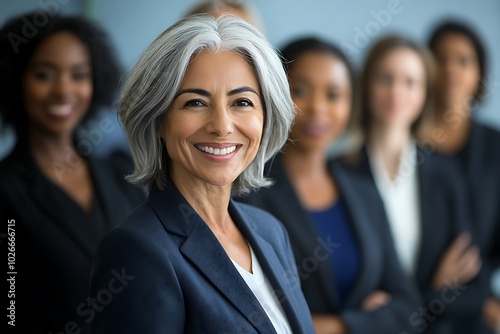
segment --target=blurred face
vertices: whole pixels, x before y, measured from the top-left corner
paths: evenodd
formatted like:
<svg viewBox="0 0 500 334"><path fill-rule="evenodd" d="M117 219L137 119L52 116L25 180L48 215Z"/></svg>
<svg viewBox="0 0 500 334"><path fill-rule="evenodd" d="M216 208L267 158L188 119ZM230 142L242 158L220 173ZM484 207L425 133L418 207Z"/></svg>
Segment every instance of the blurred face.
<svg viewBox="0 0 500 334"><path fill-rule="evenodd" d="M437 86L439 102L444 106L450 106L460 103L468 103L473 97L477 89L480 82L480 69L476 53L472 44L467 38L462 35L454 33L447 33L440 38L437 42L435 50L435 56L437 63Z"/></svg>
<svg viewBox="0 0 500 334"><path fill-rule="evenodd" d="M173 178L194 179L213 185L220 186L229 185L240 175L256 156L263 131L264 116L259 83L252 69L244 58L235 52L200 52L189 65L182 84L166 114L161 132L171 159L170 170Z"/></svg>
<svg viewBox="0 0 500 334"><path fill-rule="evenodd" d="M295 141L294 147L306 150L326 150L332 142L344 131L351 109L351 84L349 72L344 62L330 54L315 52L309 52L303 54L296 59L290 68L289 75L293 100L297 107L297 113L290 137Z"/></svg>
<svg viewBox="0 0 500 334"><path fill-rule="evenodd" d="M423 62L416 52L407 48L398 48L386 53L374 67L368 85L369 106L372 114L372 118L374 122L385 127L410 127L420 115L426 99L426 74Z"/></svg>
<svg viewBox="0 0 500 334"><path fill-rule="evenodd" d="M50 36L39 45L29 62L23 77L23 95L24 103L31 129L50 135L71 134L87 112L91 103L93 91L91 60L84 44L72 34L67 32L60 32Z"/></svg>

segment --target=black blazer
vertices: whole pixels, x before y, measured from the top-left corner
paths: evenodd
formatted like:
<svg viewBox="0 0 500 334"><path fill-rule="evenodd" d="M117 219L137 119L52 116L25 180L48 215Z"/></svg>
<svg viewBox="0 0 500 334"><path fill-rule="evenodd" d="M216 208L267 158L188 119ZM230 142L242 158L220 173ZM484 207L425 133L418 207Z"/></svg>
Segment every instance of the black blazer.
<svg viewBox="0 0 500 334"><path fill-rule="evenodd" d="M105 160L88 157L87 161L92 175L96 199L93 203L98 203L100 218L96 221L89 218L82 209L59 188L45 177L39 169L27 144L19 143L10 156L0 163L0 215L1 233L7 233L7 220L15 219L16 287L16 328L23 333L50 333L71 332L89 333L90 328L79 310L79 305L86 302L90 285L91 260L99 241L109 229L117 224L146 198L143 191L127 183L123 176L131 171L131 164L124 154L116 154ZM2 241L1 247L6 251L6 244Z"/></svg>
<svg viewBox="0 0 500 334"><path fill-rule="evenodd" d="M421 220L421 243L415 279L423 296L425 312L418 312L410 318L410 322L419 330L426 328L433 333L472 333L476 334L483 333L486 329L480 324L482 308L485 294L485 273L483 269L478 277L467 284L458 288L446 288L440 292L435 290L430 286L442 256L448 247L460 233L466 231L471 234L473 242L477 245L477 237L471 227L471 216L465 195L465 184L458 168L446 157L430 149L419 148L417 151L419 196ZM367 154L366 149L361 152L361 158L357 166L351 166L355 169L363 170L366 175L373 179ZM461 322L461 329L454 324Z"/></svg>
<svg viewBox="0 0 500 334"><path fill-rule="evenodd" d="M382 334L412 331L409 321L410 314L416 311L421 303L415 286L404 274L395 253L381 200L369 175L358 170L349 170L337 161L329 161L328 168L340 188L340 192L345 201L349 217L356 235L361 257L360 273L348 297L344 308L339 310L337 295L332 283L336 277L323 253L333 251L326 242L320 242L316 231L287 176L279 155L272 163L269 177L276 181L271 188L263 188L243 198L245 202L255 205L275 215L287 227L301 278L303 292L313 314L340 314L347 323L351 334L377 333ZM384 290L392 295L391 304L369 313L360 311L360 303L375 290ZM318 268L313 271L310 264L313 257Z"/></svg>
<svg viewBox="0 0 500 334"><path fill-rule="evenodd" d="M92 313L89 317L95 316L91 324L93 334L132 333L162 334L193 333L257 333L268 334L276 332L265 312L208 226L184 198L170 180L164 191L153 187L148 201L137 209L118 227L112 230L101 242L93 264L91 290L91 297L101 299L102 310ZM229 204L229 213L241 232L252 247L287 316L293 333L314 333L309 310L302 294L287 234L282 225L272 216L256 208L232 201ZM127 280L116 282L117 273L127 276ZM109 299L103 297L102 290L111 291Z"/></svg>
<svg viewBox="0 0 500 334"><path fill-rule="evenodd" d="M458 165L465 176L466 187L463 191L467 198L472 214L472 226L476 234L482 257L485 277L484 282L486 296L490 294L490 273L500 266L500 165L500 132L472 120L469 139L464 148L451 157ZM481 329L471 329L470 324L474 322L482 322L470 317L465 317L455 323L455 332L467 334L473 331L477 333L485 333L489 332L482 325L478 324Z"/></svg>
<svg viewBox="0 0 500 334"><path fill-rule="evenodd" d="M470 134L469 140L464 148L455 158L465 173L466 177L468 198L471 203L473 218L472 222L478 237L478 243L481 249L484 260L489 270L500 267L500 132L486 126L473 121Z"/></svg>

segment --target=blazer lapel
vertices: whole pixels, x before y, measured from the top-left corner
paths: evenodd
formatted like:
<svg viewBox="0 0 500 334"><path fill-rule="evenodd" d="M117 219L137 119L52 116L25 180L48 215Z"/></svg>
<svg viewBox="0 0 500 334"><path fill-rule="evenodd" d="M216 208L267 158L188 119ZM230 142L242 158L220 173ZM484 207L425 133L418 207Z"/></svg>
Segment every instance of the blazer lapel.
<svg viewBox="0 0 500 334"><path fill-rule="evenodd" d="M288 233L300 249L300 258L305 259L314 255L315 250L318 246L318 235L309 217L306 213L304 208L300 202L294 189L288 178L279 155L273 162L269 176L277 182L272 186L275 194L270 200L274 202L276 207L280 208L280 216L278 217L286 227ZM329 309L338 309L338 297L334 288L334 274L331 269L329 261L317 261L318 265L317 269L318 273L315 277L320 284L326 296L325 302L329 304ZM305 262L297 263L299 270L299 275L305 275L300 270L304 270ZM302 279L311 279L308 273L304 273L308 277L302 277Z"/></svg>
<svg viewBox="0 0 500 334"><path fill-rule="evenodd" d="M372 253L378 251L372 249L374 244L370 237L373 233L371 232L372 226L368 223L380 217L368 217L366 212L373 212L373 210L367 210L365 206L369 206L373 203L365 203L361 196L366 193L367 189L365 189L366 185L371 180L366 176L371 174L366 154L361 158L363 159L357 167L360 169L360 173L355 173L348 176L343 168L336 163L331 163L330 168L340 189L341 196L345 197L345 203L350 220L353 225L353 230L355 234L360 252L360 271L347 301L347 305L353 305L364 298L365 287L370 285L372 268L369 260Z"/></svg>
<svg viewBox="0 0 500 334"><path fill-rule="evenodd" d="M100 166L104 164L89 157L88 161L94 184L94 196L100 200L100 204L103 210L106 224L109 229L121 222L116 219L121 216L116 213L130 211L131 207L124 207L125 203L121 199L125 198L121 191L114 181L117 177L114 175L109 175L110 171L111 171L108 166ZM126 216L124 214L122 218L123 220ZM126 175L122 175L123 179Z"/></svg>
<svg viewBox="0 0 500 334"><path fill-rule="evenodd" d="M170 179L167 192L156 189L151 190L150 203L165 227L169 231L185 237L185 241L180 248L181 253L193 263L203 274L234 306L260 333L276 333L272 324L258 301L239 273L211 230L196 212L182 196Z"/></svg>
<svg viewBox="0 0 500 334"><path fill-rule="evenodd" d="M230 211L231 215L237 224L240 230L249 242L253 249L260 264L273 288L277 298L286 314L293 332L300 332L301 328L299 321L300 313L299 309L294 297L297 292L291 291L295 286L300 292L300 280L291 281L291 273L287 272L280 262L272 245L260 235L258 229L254 227L252 218L245 215L237 209L233 201L230 205Z"/></svg>
<svg viewBox="0 0 500 334"><path fill-rule="evenodd" d="M69 208L65 203L61 203L60 199L63 195L67 196L63 191L45 177L38 167L31 153L29 147L23 147L20 151L19 170L21 175L29 185L32 197L42 212L45 212L55 226L65 232L75 243L79 249L91 259L99 241L99 235L95 234L93 229L88 227L88 221L85 216L83 210L75 205ZM41 226L40 221L24 222L31 225L42 234L46 234L50 230L50 226ZM75 214L75 208L81 209L81 214ZM57 196L57 192L61 192L61 196Z"/></svg>

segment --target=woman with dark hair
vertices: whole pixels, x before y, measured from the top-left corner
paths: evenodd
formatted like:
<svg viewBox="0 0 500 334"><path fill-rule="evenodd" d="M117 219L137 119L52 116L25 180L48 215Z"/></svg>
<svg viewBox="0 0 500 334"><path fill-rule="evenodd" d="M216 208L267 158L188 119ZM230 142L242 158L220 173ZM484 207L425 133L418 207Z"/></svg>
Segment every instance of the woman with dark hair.
<svg viewBox="0 0 500 334"><path fill-rule="evenodd" d="M469 25L455 21L446 21L437 26L431 34L429 41L429 46L435 57L437 64L436 107L433 115L432 126L422 135L435 145L435 149L453 159L464 173L467 184L467 194L473 214L473 224L478 236L478 242L486 269L490 274L500 267L500 208L497 200L500 196L500 157L498 153L500 149L500 132L488 126L480 124L471 116L488 94L487 62L486 49L480 37ZM500 303L492 298L485 306L485 315L491 327L500 326Z"/></svg>
<svg viewBox="0 0 500 334"><path fill-rule="evenodd" d="M50 17L41 25L37 12L10 20L0 31L0 115L3 124L16 130L17 143L12 153L0 163L0 216L3 233L7 233L7 222L15 224L16 252L16 307L16 327L23 333L89 332L88 294L92 256L104 234L123 219L144 199L143 191L127 183L123 177L132 169L129 160L120 154L114 154L109 159L101 160L89 155L94 148L90 140L78 138L77 131L83 121L95 115L98 108L112 104L119 77L117 64L104 32L92 23L80 17ZM31 25L37 30L28 36L26 25Z"/></svg>
<svg viewBox="0 0 500 334"><path fill-rule="evenodd" d="M478 248L472 244L473 237L470 231L470 219L463 194L463 185L459 179L459 172L448 160L415 139L422 123L431 107L434 72L432 59L425 49L408 39L400 36L391 36L378 41L368 53L361 75L360 98L357 122L365 141L365 148L360 155L360 164L365 166L365 172L374 179L385 206L398 257L407 275L416 281L424 300L424 308L412 321L419 332L427 329L430 333L458 333L453 324L463 317L476 315L482 301L480 274L481 262ZM450 293L461 290L454 298Z"/></svg>
<svg viewBox="0 0 500 334"><path fill-rule="evenodd" d="M276 181L272 187L254 192L242 199L275 215L287 227L301 279L301 286L311 311L316 332L320 334L333 333L396 333L412 330L407 318L419 307L418 295L410 280L406 278L398 262L391 240L382 203L372 180L358 171L346 169L341 161L328 159L328 148L344 131L350 117L354 91L354 78L350 65L343 53L335 45L313 38L306 38L292 42L282 49L297 114L289 139L283 150L270 164L268 175Z"/></svg>

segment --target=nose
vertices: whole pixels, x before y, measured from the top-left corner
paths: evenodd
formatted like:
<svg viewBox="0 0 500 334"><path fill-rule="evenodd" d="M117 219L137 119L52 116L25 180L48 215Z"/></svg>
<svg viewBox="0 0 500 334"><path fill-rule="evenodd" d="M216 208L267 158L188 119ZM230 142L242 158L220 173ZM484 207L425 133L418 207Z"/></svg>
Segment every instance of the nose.
<svg viewBox="0 0 500 334"><path fill-rule="evenodd" d="M69 75L63 74L59 74L61 75L57 75L53 82L52 89L52 93L55 98L63 100L70 94L73 87L72 86L72 81Z"/></svg>
<svg viewBox="0 0 500 334"><path fill-rule="evenodd" d="M308 103L306 112L308 112L315 116L319 116L327 112L328 108L328 103L325 96L320 92L314 92L310 97Z"/></svg>
<svg viewBox="0 0 500 334"><path fill-rule="evenodd" d="M230 110L225 106L221 104L215 104L211 110L208 118L207 127L208 132L215 135L219 137L224 137L232 133L234 127L232 115Z"/></svg>

